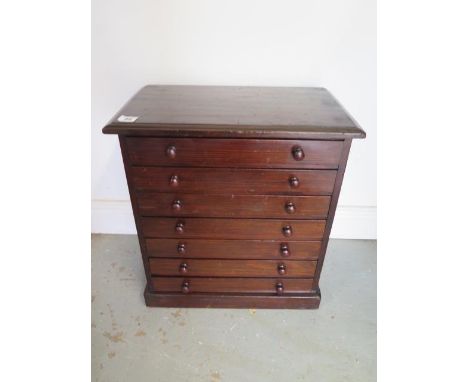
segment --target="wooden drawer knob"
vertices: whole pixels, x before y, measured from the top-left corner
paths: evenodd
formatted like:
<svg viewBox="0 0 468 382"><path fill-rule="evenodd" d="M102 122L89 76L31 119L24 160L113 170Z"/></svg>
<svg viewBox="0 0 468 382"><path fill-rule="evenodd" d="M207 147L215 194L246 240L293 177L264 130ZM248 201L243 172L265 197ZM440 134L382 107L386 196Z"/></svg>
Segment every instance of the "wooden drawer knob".
<svg viewBox="0 0 468 382"><path fill-rule="evenodd" d="M295 176L291 176L289 179L289 183L292 188L297 188L299 185L299 179Z"/></svg>
<svg viewBox="0 0 468 382"><path fill-rule="evenodd" d="M180 234L182 234L184 231L184 223L182 222L178 222L175 227L175 231Z"/></svg>
<svg viewBox="0 0 468 382"><path fill-rule="evenodd" d="M292 154L294 159L298 161L303 160L305 156L303 149L299 146L294 146L292 149Z"/></svg>
<svg viewBox="0 0 468 382"><path fill-rule="evenodd" d="M166 154L168 158L174 159L176 156L176 147L172 145L166 148Z"/></svg>
<svg viewBox="0 0 468 382"><path fill-rule="evenodd" d="M296 209L295 205L291 202L287 202L285 205L285 209L288 214L292 214L295 213Z"/></svg>
<svg viewBox="0 0 468 382"><path fill-rule="evenodd" d="M285 257L289 257L290 255L290 253L288 245L289 244L283 243L280 246L280 251L282 256Z"/></svg>
<svg viewBox="0 0 468 382"><path fill-rule="evenodd" d="M180 254L185 254L186 252L186 244L184 243L179 243L177 246L177 252Z"/></svg>
<svg viewBox="0 0 468 382"><path fill-rule="evenodd" d="M182 284L181 289L183 293L189 293L189 283L188 281L184 281Z"/></svg>
<svg viewBox="0 0 468 382"><path fill-rule="evenodd" d="M279 283L276 283L276 290L277 294L282 295L284 291L284 287L282 283L281 282L277 282Z"/></svg>
<svg viewBox="0 0 468 382"><path fill-rule="evenodd" d="M182 208L182 201L180 200L176 200L174 201L173 201L172 205L172 209L177 212L181 210Z"/></svg>
<svg viewBox="0 0 468 382"><path fill-rule="evenodd" d="M179 181L180 181L178 176L176 175L172 175L169 181L170 186L175 187L177 187L179 185Z"/></svg>
<svg viewBox="0 0 468 382"><path fill-rule="evenodd" d="M188 272L188 264L184 262L185 263L181 263L179 267L179 272L185 274Z"/></svg>
<svg viewBox="0 0 468 382"><path fill-rule="evenodd" d="M289 225L282 227L283 234L284 236L289 237L292 235L292 227Z"/></svg>
<svg viewBox="0 0 468 382"><path fill-rule="evenodd" d="M282 263L278 265L277 270L280 275L282 275L286 274L286 265Z"/></svg>

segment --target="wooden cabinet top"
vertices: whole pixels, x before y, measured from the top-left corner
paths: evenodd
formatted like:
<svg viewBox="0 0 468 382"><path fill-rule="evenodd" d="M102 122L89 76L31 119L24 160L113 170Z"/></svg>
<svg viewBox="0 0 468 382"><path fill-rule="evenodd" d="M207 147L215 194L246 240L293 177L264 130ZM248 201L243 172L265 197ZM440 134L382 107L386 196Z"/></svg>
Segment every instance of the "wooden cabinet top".
<svg viewBox="0 0 468 382"><path fill-rule="evenodd" d="M103 133L128 135L175 136L249 138L310 138L327 139L364 138L366 134L325 88L289 87L251 87L217 86L168 86L150 85L141 89L114 117L103 129Z"/></svg>

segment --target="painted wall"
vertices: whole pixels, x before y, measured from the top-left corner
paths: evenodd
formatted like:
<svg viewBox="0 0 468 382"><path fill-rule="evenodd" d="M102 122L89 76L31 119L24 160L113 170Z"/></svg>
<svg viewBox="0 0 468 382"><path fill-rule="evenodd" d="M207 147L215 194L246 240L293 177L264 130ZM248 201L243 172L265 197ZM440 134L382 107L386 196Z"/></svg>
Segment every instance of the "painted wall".
<svg viewBox="0 0 468 382"><path fill-rule="evenodd" d="M276 86L322 86L328 88L367 132L367 139L354 141L340 198L332 238L376 238L376 6L373 0L282 1L244 0L229 1L203 0L93 0L92 5L92 154L92 232L121 233L134 233L135 230L117 137L101 135L101 128L134 93L146 84L241 85Z"/></svg>

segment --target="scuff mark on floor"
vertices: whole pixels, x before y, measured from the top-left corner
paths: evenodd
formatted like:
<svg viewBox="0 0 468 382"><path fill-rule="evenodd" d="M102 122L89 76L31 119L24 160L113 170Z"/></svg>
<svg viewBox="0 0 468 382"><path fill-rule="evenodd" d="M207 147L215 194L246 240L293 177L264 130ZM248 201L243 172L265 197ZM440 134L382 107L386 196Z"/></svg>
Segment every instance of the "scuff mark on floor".
<svg viewBox="0 0 468 382"><path fill-rule="evenodd" d="M219 372L217 370L216 372L212 372L211 375L211 382L217 382L221 381L221 376Z"/></svg>
<svg viewBox="0 0 468 382"><path fill-rule="evenodd" d="M182 313L181 309L178 309L174 312L170 314L175 318L179 318L182 314Z"/></svg>
<svg viewBox="0 0 468 382"><path fill-rule="evenodd" d="M124 333L123 331L112 334L108 332L104 332L103 335L103 336L107 338L111 341L115 343L121 342L125 343L127 342L123 339Z"/></svg>
<svg viewBox="0 0 468 382"><path fill-rule="evenodd" d="M167 344L168 342L168 340L166 338L166 332L161 328L160 327L158 331L160 334L160 339L163 344Z"/></svg>
<svg viewBox="0 0 468 382"><path fill-rule="evenodd" d="M111 304L106 304L109 310L109 312L111 320L112 329L115 330L117 329L117 323L115 319L114 312L110 305Z"/></svg>
<svg viewBox="0 0 468 382"><path fill-rule="evenodd" d="M235 323L230 329L231 332L237 325L237 323Z"/></svg>

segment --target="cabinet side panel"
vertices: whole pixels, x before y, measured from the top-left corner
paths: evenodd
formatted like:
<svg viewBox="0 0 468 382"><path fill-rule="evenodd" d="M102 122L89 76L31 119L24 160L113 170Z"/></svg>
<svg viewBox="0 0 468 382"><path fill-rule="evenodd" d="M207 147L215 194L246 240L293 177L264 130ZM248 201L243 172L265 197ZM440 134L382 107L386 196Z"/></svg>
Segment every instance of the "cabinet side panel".
<svg viewBox="0 0 468 382"><path fill-rule="evenodd" d="M126 143L127 137L119 134L119 141L126 175L127 183L129 191L131 201L132 209L135 221L141 253L147 281L147 286L151 287L151 277L146 247L146 243L144 239L142 234L141 223L138 211L138 206L136 198L136 194L132 180L131 176L130 167L130 163L128 158L127 141Z"/></svg>
<svg viewBox="0 0 468 382"><path fill-rule="evenodd" d="M338 171L335 180L334 188L331 200L329 212L327 222L326 220L325 230L322 243L321 252L318 260L316 269L314 277L314 289L318 289L320 276L323 265L324 260L328 245L329 239L330 234L333 223L337 205L341 189L343 179L350 150L352 139L346 139L344 142L341 155Z"/></svg>

